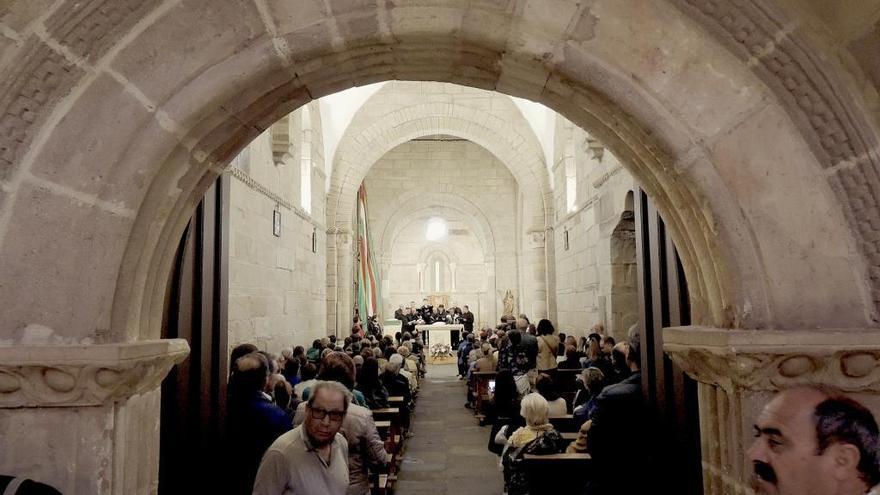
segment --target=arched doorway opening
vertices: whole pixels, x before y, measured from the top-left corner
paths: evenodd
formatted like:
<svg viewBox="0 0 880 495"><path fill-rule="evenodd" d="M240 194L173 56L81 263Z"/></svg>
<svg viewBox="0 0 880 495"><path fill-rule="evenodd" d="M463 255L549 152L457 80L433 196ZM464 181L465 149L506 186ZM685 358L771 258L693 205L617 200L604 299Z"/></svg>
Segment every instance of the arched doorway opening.
<svg viewBox="0 0 880 495"><path fill-rule="evenodd" d="M600 2L590 6L562 1L560 7L570 15L545 17L532 8L515 13L488 5L430 3L408 6L366 4L333 10L298 2L169 2L77 15L77 2L57 2L46 10L17 6L3 60L11 69L4 81L3 186L0 222L0 273L7 284L0 296L14 344L39 337L23 359L35 368L51 357L56 342L103 343L119 350L160 337L167 281L181 236L196 205L236 152L269 124L310 100L348 86L386 79L445 81L492 89L540 101L588 129L617 154L657 204L676 243L689 281L694 323L725 329L769 329L876 328L879 284L874 236L878 208L876 132L862 99L851 92L846 75L806 33L789 31L785 9L764 9L756 3L704 11L690 2ZM157 416L158 401L119 393L112 404L90 398L109 411L84 436L110 425L116 437L101 459L128 474L114 478L120 491L137 492L154 478L157 439L143 423ZM124 432L142 432L146 438L141 458L124 443ZM45 406L52 400L18 394L10 407ZM50 475L72 490L83 479L58 471ZM173 360L139 354L139 364L156 358L166 370ZM797 289L817 278L825 282L807 293ZM133 391L155 390L157 384L144 379ZM337 242L344 245L345 232L331 231ZM720 469L727 456L707 460ZM123 367L119 354L105 366Z"/></svg>

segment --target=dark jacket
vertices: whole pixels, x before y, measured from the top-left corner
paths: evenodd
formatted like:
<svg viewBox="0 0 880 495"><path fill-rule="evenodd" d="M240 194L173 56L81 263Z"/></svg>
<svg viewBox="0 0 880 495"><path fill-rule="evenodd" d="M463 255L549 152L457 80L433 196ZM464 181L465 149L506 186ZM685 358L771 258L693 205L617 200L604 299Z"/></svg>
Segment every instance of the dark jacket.
<svg viewBox="0 0 880 495"><path fill-rule="evenodd" d="M588 437L588 449L592 457L596 475L596 482L600 489L595 493L614 493L609 488L615 484L615 479L635 470L639 472L650 467L654 443L652 439L654 432L642 393L640 372L635 372L620 383L608 386L596 397L591 418L593 422Z"/></svg>
<svg viewBox="0 0 880 495"><path fill-rule="evenodd" d="M460 321L463 325L466 332L472 332L474 327L474 316L472 312L468 311L461 314Z"/></svg>
<svg viewBox="0 0 880 495"><path fill-rule="evenodd" d="M369 409L380 409L389 407L389 403L388 400L389 394L386 388L379 380L376 386L366 386L359 383L356 387L363 395Z"/></svg>
<svg viewBox="0 0 880 495"><path fill-rule="evenodd" d="M276 405L262 392L256 391L243 398L230 397L228 430L230 453L230 467L233 471L233 493L251 493L257 470L263 455L271 444L282 434L292 429L292 418L281 408Z"/></svg>

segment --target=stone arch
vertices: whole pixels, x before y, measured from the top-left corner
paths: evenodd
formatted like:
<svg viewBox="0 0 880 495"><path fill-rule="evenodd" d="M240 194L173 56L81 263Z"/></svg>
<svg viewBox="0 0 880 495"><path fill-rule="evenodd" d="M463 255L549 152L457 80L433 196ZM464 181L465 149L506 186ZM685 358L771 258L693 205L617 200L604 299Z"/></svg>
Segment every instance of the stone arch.
<svg viewBox="0 0 880 495"><path fill-rule="evenodd" d="M64 18L72 7L64 1L21 24L14 44L6 53L7 77L4 81L4 206L0 224L4 253L0 273L17 289L3 294L12 328L38 322L88 339L127 340L158 336L165 283L175 243L198 199L237 151L268 125L313 98L353 85L393 78L444 81L505 92L545 103L602 140L625 164L655 200L680 248L692 291L695 321L729 327L874 326L880 301L880 255L874 250L880 194L876 129L862 98L848 90L849 73L823 54L826 49L802 34L772 28L789 25L782 12L749 4L706 10L689 0L642 4L627 2L589 7L565 3L569 15L597 22L560 22L480 7L477 25L466 7L428 3L406 8L408 22L387 15L394 6L366 4L339 12L313 11L308 24L296 2L264 11L248 5L209 7L203 2L119 10L111 23L98 9L67 31L46 23L51 16ZM80 246L63 251L75 268L48 276L33 276L23 268L49 264L59 253L34 248L45 243L28 232L39 210L32 203L67 211L56 230ZM784 171L761 178L761 188L748 188L745 182L764 168L781 162L779 146L736 146L736 140L753 136L789 146ZM786 173L803 181L800 195L781 208L766 193L784 185ZM806 298L785 295L816 276L816 268L836 282ZM111 136L115 145L85 148L84 156L62 161L71 143ZM831 216L809 230L802 228L804 203ZM388 19L387 30L355 30L357 19ZM770 223L787 228L782 240L767 235L767 213L787 217ZM69 298L85 277L94 281L92 293ZM107 251L98 263L87 239L100 239ZM661 74L644 62L650 52L667 68ZM662 48L679 39L696 40L684 50ZM796 266L775 260L791 256L793 247L804 262ZM130 112L125 126L113 120L121 108ZM690 70L711 59L715 72ZM41 303L25 306L11 303L22 296ZM621 44L621 31L644 34ZM73 171L91 165L85 177ZM822 245L807 241L811 231Z"/></svg>
<svg viewBox="0 0 880 495"><path fill-rule="evenodd" d="M540 202L529 202L532 218L543 218L545 223L552 223L553 215L551 181L539 144L530 129L511 129L511 123L479 109L448 103L429 103L404 107L375 120L367 128L350 127L341 140L336 154L327 201L328 224L343 227L349 225L354 202L353 196L370 167L386 153L404 142L427 135L445 134L469 140L485 148L508 168L523 188L532 183L538 186ZM498 95L494 98L513 107L513 103L505 97ZM360 114L370 105L369 100L359 112ZM371 100L384 93L382 89Z"/></svg>
<svg viewBox="0 0 880 495"><path fill-rule="evenodd" d="M724 3L683 0L585 2L559 1L551 14L533 8L511 11L498 4L431 0L408 6L387 2L316 6L306 2L97 2L57 1L47 8L35 8L26 0L6 4L16 15L4 17L0 94L0 300L3 327L17 343L25 336L46 335L44 343L112 343L98 355L104 367L124 362L121 343L158 338L168 274L181 233L203 193L244 145L283 115L317 97L355 85L389 79L447 81L537 100L588 130L618 156L656 202L681 253L691 291L695 324L756 329L876 328L880 291L880 253L877 249L880 187L877 123L838 50L768 0ZM117 444L98 461L126 474L114 473L112 490L132 494L154 487L156 439L147 434L137 452ZM110 395L121 412L107 431L133 431L138 419L156 418L156 401L125 405L127 392ZM22 351L20 366L44 366L58 354L31 345ZM69 474L52 472L62 491L75 491ZM8 399L6 404L45 405L40 397ZM156 383L143 380L125 390L154 391ZM144 356L169 355L169 350L141 348ZM49 327L50 333L26 332L29 326ZM342 247L346 236L329 228Z"/></svg>

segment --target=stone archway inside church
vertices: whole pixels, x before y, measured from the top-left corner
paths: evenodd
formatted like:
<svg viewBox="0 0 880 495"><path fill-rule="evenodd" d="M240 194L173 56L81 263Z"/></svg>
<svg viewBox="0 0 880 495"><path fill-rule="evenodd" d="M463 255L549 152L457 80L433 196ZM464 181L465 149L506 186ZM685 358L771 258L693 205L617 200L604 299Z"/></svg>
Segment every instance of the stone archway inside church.
<svg viewBox="0 0 880 495"><path fill-rule="evenodd" d="M33 373L4 388L4 406L15 416L52 431L63 430L70 417L89 422L62 447L82 468L73 474L45 464L37 474L68 491L96 485L122 493L146 491L156 477L157 376L170 367L178 350L141 342L159 338L165 286L177 243L196 204L236 152L271 123L309 100L354 85L389 79L442 81L495 90L540 101L596 135L619 157L657 203L680 250L691 291L695 323L723 328L803 330L805 344L825 358L835 351L809 329L851 328L837 343L877 341L857 328L876 328L880 286L876 220L880 215L876 121L851 79L854 67L838 65L833 50L781 8L763 8L766 1L718 6L685 0L561 2L549 16L536 7L512 12L486 4L431 2L409 5L371 3L332 7L302 2L118 2L88 11L78 2L35 3L22 0L7 5L13 15L3 15L2 152L0 231L0 303L10 343L2 361L38 371L50 363L84 376L78 388L60 398ZM720 370L694 358L710 395L724 405L737 384L767 390L778 385L777 369L808 377L815 369L772 359L760 381L747 382L730 367ZM14 468L48 450L47 441L17 441L2 462ZM125 388L89 372L97 367L132 373ZM729 457L716 451L704 461L721 472ZM83 450L78 438L105 438L100 449ZM71 360L72 344L85 346L88 359ZM697 352L680 341L677 353ZM144 434L137 447L125 439Z"/></svg>

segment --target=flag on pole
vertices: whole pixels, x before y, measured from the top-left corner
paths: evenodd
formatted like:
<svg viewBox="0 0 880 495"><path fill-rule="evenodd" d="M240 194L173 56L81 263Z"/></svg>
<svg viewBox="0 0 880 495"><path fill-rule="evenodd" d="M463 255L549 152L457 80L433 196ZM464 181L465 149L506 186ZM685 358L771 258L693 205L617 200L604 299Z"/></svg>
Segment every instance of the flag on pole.
<svg viewBox="0 0 880 495"><path fill-rule="evenodd" d="M357 289L357 298L359 311L363 321L369 316L378 315L381 302L379 276L374 257L367 213L367 202L365 185L362 183L358 191L357 202L357 240L358 244Z"/></svg>

